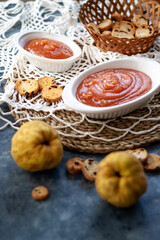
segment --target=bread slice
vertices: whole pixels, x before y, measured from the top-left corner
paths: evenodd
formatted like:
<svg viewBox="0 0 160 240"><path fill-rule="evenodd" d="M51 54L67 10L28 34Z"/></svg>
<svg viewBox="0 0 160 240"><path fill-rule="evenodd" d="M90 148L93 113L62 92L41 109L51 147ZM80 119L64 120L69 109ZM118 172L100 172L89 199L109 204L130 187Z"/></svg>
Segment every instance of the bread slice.
<svg viewBox="0 0 160 240"><path fill-rule="evenodd" d="M45 76L47 77L42 77L38 79L39 89L41 90L46 86L50 86L54 84L55 83L55 79L53 77L49 77Z"/></svg>
<svg viewBox="0 0 160 240"><path fill-rule="evenodd" d="M82 172L83 174L86 178L87 179L90 181L95 181L98 169L99 163L90 158L88 159L86 159L82 165Z"/></svg>
<svg viewBox="0 0 160 240"><path fill-rule="evenodd" d="M39 85L37 80L29 79L30 80L24 79L22 80L17 80L15 84L15 87L16 89L21 95L27 97L25 98L32 97L39 91Z"/></svg>
<svg viewBox="0 0 160 240"><path fill-rule="evenodd" d="M125 16L127 15L122 15L118 13L114 13L111 15L111 19L118 21L121 21L126 20L127 21L131 21L131 17Z"/></svg>
<svg viewBox="0 0 160 240"><path fill-rule="evenodd" d="M136 148L138 149L130 150L125 151L133 155L139 159L142 164L145 164L147 162L148 154L147 150L143 148Z"/></svg>
<svg viewBox="0 0 160 240"><path fill-rule="evenodd" d="M95 33L101 34L99 33L101 33L99 29L95 23L92 22L87 25L89 29Z"/></svg>
<svg viewBox="0 0 160 240"><path fill-rule="evenodd" d="M113 30L117 30L122 31L127 33L131 33L132 35L135 34L135 27L131 22L127 21L117 21L114 23Z"/></svg>
<svg viewBox="0 0 160 240"><path fill-rule="evenodd" d="M133 39L134 38L134 34L133 34L130 32L131 33L127 32L126 32L122 30L115 29L113 30L112 31L112 36L115 37L120 38L124 38Z"/></svg>
<svg viewBox="0 0 160 240"><path fill-rule="evenodd" d="M137 27L144 26L148 26L148 20L143 17L144 16L139 15L135 15L133 18L133 24Z"/></svg>
<svg viewBox="0 0 160 240"><path fill-rule="evenodd" d="M102 37L106 37L111 36L112 32L113 31L106 30L108 31L103 31L101 35Z"/></svg>
<svg viewBox="0 0 160 240"><path fill-rule="evenodd" d="M135 33L135 37L139 39L142 38L144 38L152 36L154 34L154 30L153 26L142 26L137 28Z"/></svg>
<svg viewBox="0 0 160 240"><path fill-rule="evenodd" d="M72 158L71 158L67 160L66 165L67 171L71 174L79 174L77 173L81 172L82 168L82 165L84 161L83 159L76 157Z"/></svg>
<svg viewBox="0 0 160 240"><path fill-rule="evenodd" d="M110 19L106 19L102 21L97 27L98 27L100 31L105 31L111 29L112 25L112 21Z"/></svg>
<svg viewBox="0 0 160 240"><path fill-rule="evenodd" d="M62 97L62 93L63 89L59 86L55 84L54 84L50 86L45 86L42 90L41 95L42 99L47 102L51 102L49 103L59 101Z"/></svg>
<svg viewBox="0 0 160 240"><path fill-rule="evenodd" d="M144 165L144 169L147 171L159 171L160 169L160 156L156 154L152 153L148 155L147 163Z"/></svg>

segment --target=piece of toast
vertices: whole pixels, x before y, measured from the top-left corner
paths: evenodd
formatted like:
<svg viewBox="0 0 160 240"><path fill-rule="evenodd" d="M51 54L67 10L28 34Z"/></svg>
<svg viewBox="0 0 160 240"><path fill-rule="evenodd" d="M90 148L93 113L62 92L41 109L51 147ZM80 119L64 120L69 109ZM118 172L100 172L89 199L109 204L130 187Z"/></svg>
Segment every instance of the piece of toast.
<svg viewBox="0 0 160 240"><path fill-rule="evenodd" d="M66 165L67 171L71 174L77 174L82 171L82 165L84 161L83 159L76 157L72 158L71 158L67 160Z"/></svg>
<svg viewBox="0 0 160 240"><path fill-rule="evenodd" d="M136 148L138 149L131 150L127 150L127 152L133 155L139 159L142 164L145 164L147 162L148 154L147 150L143 148Z"/></svg>
<svg viewBox="0 0 160 240"><path fill-rule="evenodd" d="M126 20L127 21L131 21L131 17L125 16L127 15L122 15L118 13L114 13L111 15L111 19L115 20L116 21L121 21Z"/></svg>
<svg viewBox="0 0 160 240"><path fill-rule="evenodd" d="M86 159L82 165L82 172L83 174L86 178L87 179L90 181L95 181L96 176L97 174L99 163L90 158L88 159Z"/></svg>
<svg viewBox="0 0 160 240"><path fill-rule="evenodd" d="M160 156L156 154L152 153L148 155L147 163L144 165L144 169L147 171L160 171Z"/></svg>
<svg viewBox="0 0 160 240"><path fill-rule="evenodd" d="M153 26L142 26L137 28L135 33L135 37L139 39L142 38L144 38L149 37L154 35L154 30Z"/></svg>
<svg viewBox="0 0 160 240"><path fill-rule="evenodd" d="M101 35L102 37L106 37L111 36L112 32L113 31L106 30L108 31L103 31Z"/></svg>
<svg viewBox="0 0 160 240"><path fill-rule="evenodd" d="M122 30L114 29L113 31L112 29L112 34L110 34L114 37L120 38L124 38L133 39L134 38L134 34L133 34L130 32L126 32Z"/></svg>
<svg viewBox="0 0 160 240"><path fill-rule="evenodd" d="M46 86L42 89L41 96L44 101L52 103L53 102L59 101L62 97L62 93L63 89L59 86L55 84L54 84L50 86Z"/></svg>
<svg viewBox="0 0 160 240"><path fill-rule="evenodd" d="M144 16L139 15L135 15L133 18L133 24L137 27L144 26L148 26L148 20L143 17Z"/></svg>
<svg viewBox="0 0 160 240"><path fill-rule="evenodd" d="M39 91L39 85L37 80L32 80L28 79L30 80L22 79L24 80L17 80L15 84L15 87L16 89L21 95L27 97L25 98L32 97Z"/></svg>
<svg viewBox="0 0 160 240"><path fill-rule="evenodd" d="M117 30L122 31L127 33L131 33L132 35L135 34L135 28L134 24L128 21L117 21L114 23L113 30Z"/></svg>
<svg viewBox="0 0 160 240"><path fill-rule="evenodd" d="M98 29L103 32L104 31L111 29L112 25L112 21L110 19L106 19L104 20L96 27L100 28Z"/></svg>
<svg viewBox="0 0 160 240"><path fill-rule="evenodd" d="M42 77L38 79L38 82L40 90L42 90L44 87L53 85L55 83L55 79L52 77Z"/></svg>
<svg viewBox="0 0 160 240"><path fill-rule="evenodd" d="M95 33L101 34L99 33L101 33L99 29L95 23L92 22L87 25L89 29Z"/></svg>

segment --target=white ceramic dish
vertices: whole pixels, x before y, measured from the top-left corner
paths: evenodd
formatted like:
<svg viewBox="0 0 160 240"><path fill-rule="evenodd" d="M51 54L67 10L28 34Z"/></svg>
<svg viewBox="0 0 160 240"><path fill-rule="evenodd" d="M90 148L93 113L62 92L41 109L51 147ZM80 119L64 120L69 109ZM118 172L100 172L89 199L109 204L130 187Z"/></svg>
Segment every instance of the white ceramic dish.
<svg viewBox="0 0 160 240"><path fill-rule="evenodd" d="M160 64L153 60L145 58L137 57L128 57L123 59L111 61L101 64L100 64L85 71L79 75L68 84L63 91L62 97L65 105L78 112L83 113L92 118L101 119L106 119L113 118L124 115L135 110L136 109L146 105L160 89ZM82 80L91 74L105 69L109 69L110 68L124 68L137 70L142 72L148 75L152 80L152 86L151 90L142 96L129 102L123 104L110 107L94 107L86 105L78 101L75 96L76 90Z"/></svg>
<svg viewBox="0 0 160 240"><path fill-rule="evenodd" d="M81 50L79 46L74 42L68 38L64 36L58 35L53 34L40 31L26 31L21 33L15 38L17 46L21 52L25 55L26 58L30 63L43 70L53 72L63 72L69 70L74 62L80 58L81 54ZM24 45L30 40L35 38L46 38L63 42L71 48L73 52L73 56L66 59L51 59L43 57L38 56L29 52L24 49Z"/></svg>

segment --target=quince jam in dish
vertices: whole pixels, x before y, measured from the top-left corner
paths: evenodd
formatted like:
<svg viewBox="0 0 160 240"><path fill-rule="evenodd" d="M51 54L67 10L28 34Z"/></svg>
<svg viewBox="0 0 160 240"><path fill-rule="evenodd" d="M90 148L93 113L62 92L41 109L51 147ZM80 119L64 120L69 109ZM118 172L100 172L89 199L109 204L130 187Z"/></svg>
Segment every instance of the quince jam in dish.
<svg viewBox="0 0 160 240"><path fill-rule="evenodd" d="M70 47L63 43L62 42L49 39L43 38L36 38L29 41L25 44L24 49L33 54L43 57L53 59L65 59L70 57L73 56L73 52Z"/></svg>
<svg viewBox="0 0 160 240"><path fill-rule="evenodd" d="M92 74L88 76L81 82L76 91L76 96L77 100L87 105L97 107L108 107L122 104L128 102L137 98L145 94L151 89L152 85L152 81L150 77L144 73L136 70L119 68L120 69L108 69L98 72Z"/></svg>

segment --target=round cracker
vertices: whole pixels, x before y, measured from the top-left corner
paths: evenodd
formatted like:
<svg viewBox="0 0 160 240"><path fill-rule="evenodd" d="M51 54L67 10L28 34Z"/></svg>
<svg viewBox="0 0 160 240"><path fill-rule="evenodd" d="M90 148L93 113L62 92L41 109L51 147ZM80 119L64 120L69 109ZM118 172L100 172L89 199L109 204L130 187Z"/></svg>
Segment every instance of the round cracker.
<svg viewBox="0 0 160 240"><path fill-rule="evenodd" d="M39 91L39 85L37 80L27 80L23 79L25 80L17 80L15 84L15 87L18 92L23 96L26 96L26 98L33 96Z"/></svg>
<svg viewBox="0 0 160 240"><path fill-rule="evenodd" d="M144 165L144 169L148 171L159 171L160 169L160 156L156 154L152 153L148 155L147 163Z"/></svg>
<svg viewBox="0 0 160 240"><path fill-rule="evenodd" d="M48 102L52 103L50 102L55 102L61 99L62 97L62 93L63 89L59 86L55 84L51 86L47 86L42 89L41 96L44 101Z"/></svg>
<svg viewBox="0 0 160 240"><path fill-rule="evenodd" d="M46 187L42 186L39 186L35 187L32 191L32 198L36 200L46 200L44 199L48 198L49 194L49 191Z"/></svg>
<svg viewBox="0 0 160 240"><path fill-rule="evenodd" d="M100 30L99 29L95 23L92 22L87 25L89 29L93 31L95 33L96 33L100 34Z"/></svg>
<svg viewBox="0 0 160 240"><path fill-rule="evenodd" d="M71 174L79 174L77 173L81 172L82 168L82 165L84 161L83 159L76 157L72 158L71 158L67 160L66 165L67 171Z"/></svg>
<svg viewBox="0 0 160 240"><path fill-rule="evenodd" d="M148 26L148 20L146 19L141 15L135 15L133 18L133 24L137 27L144 26Z"/></svg>
<svg viewBox="0 0 160 240"><path fill-rule="evenodd" d="M102 21L97 27L98 27L100 31L106 31L110 29L111 29L112 25L112 20L110 19L106 19Z"/></svg>
<svg viewBox="0 0 160 240"><path fill-rule="evenodd" d="M111 15L111 19L113 19L117 21L121 21L126 20L127 21L131 21L131 17L125 16L127 15L122 15L118 13L114 13Z"/></svg>
<svg viewBox="0 0 160 240"><path fill-rule="evenodd" d="M55 78L51 77L42 77L38 79L38 82L40 90L42 90L44 87L53 85L55 82Z"/></svg>
<svg viewBox="0 0 160 240"><path fill-rule="evenodd" d="M145 164L147 161L148 157L148 153L146 149L142 148L136 148L138 149L130 150L125 151L137 157L142 164Z"/></svg>
<svg viewBox="0 0 160 240"><path fill-rule="evenodd" d="M107 31L103 31L101 35L101 37L105 37L103 38L110 36L111 36L112 32L108 30Z"/></svg>
<svg viewBox="0 0 160 240"><path fill-rule="evenodd" d="M98 169L99 163L90 158L88 159L86 159L82 165L82 172L83 174L86 178L87 179L90 181L95 181Z"/></svg>
<svg viewBox="0 0 160 240"><path fill-rule="evenodd" d="M137 28L135 34L136 38L140 39L141 38L146 38L154 35L154 30L153 26L141 26Z"/></svg>

